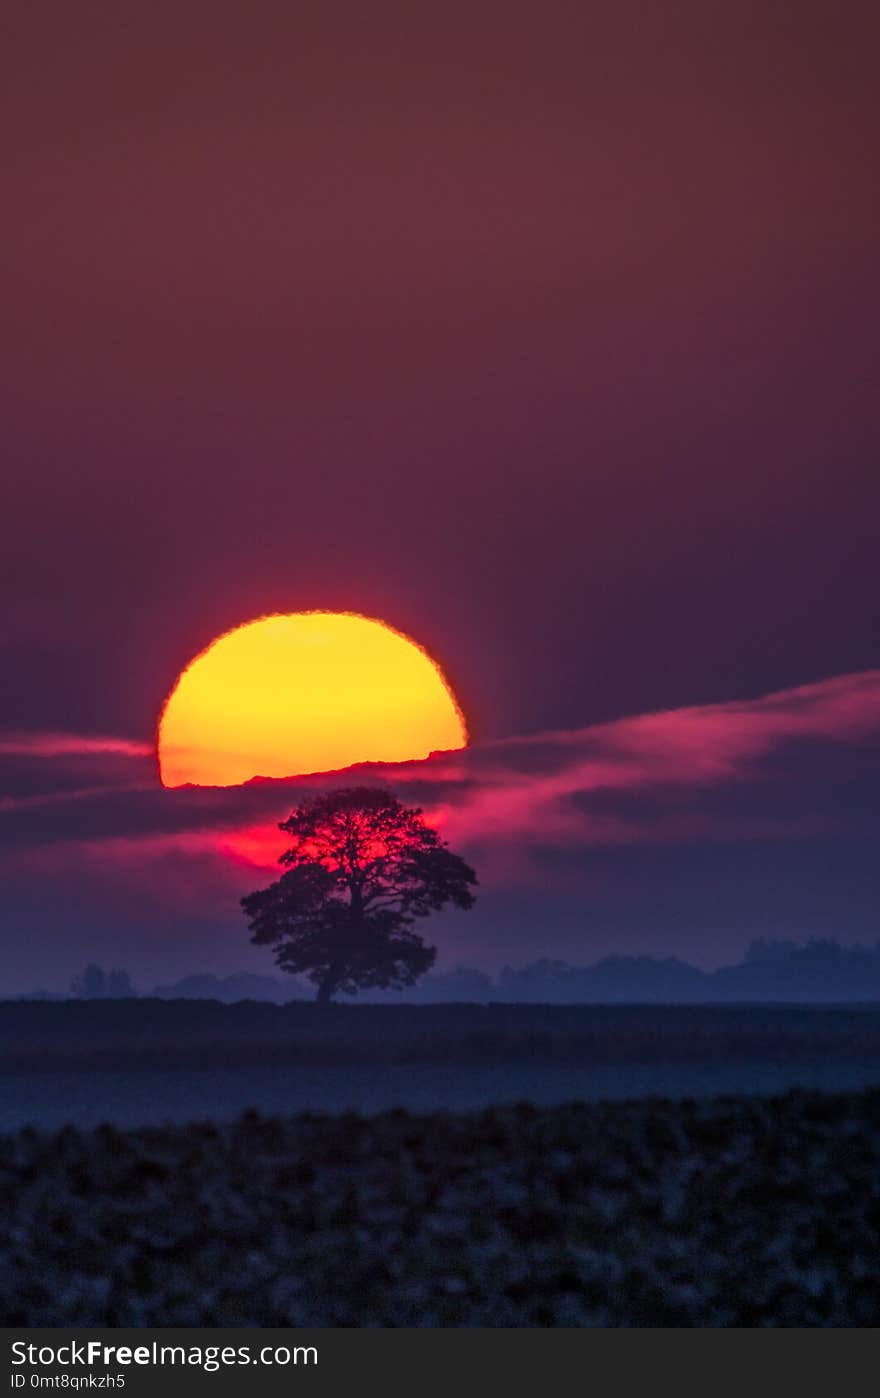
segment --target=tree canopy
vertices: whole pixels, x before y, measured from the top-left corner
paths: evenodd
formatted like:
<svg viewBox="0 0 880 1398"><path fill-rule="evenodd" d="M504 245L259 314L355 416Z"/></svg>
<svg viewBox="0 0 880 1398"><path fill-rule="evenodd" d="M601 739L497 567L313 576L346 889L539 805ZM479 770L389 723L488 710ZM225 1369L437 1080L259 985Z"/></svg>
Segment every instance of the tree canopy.
<svg viewBox="0 0 880 1398"><path fill-rule="evenodd" d="M432 966L437 953L412 929L416 921L450 904L465 910L474 904L477 879L473 869L426 823L419 809L405 807L393 794L381 788L355 787L338 790L304 801L279 827L292 841L278 861L287 868L278 881L241 899L254 944L274 946L277 965L294 974L305 974L318 988L317 1001L327 1002L339 991L351 993L364 988L397 988L411 984Z"/></svg>

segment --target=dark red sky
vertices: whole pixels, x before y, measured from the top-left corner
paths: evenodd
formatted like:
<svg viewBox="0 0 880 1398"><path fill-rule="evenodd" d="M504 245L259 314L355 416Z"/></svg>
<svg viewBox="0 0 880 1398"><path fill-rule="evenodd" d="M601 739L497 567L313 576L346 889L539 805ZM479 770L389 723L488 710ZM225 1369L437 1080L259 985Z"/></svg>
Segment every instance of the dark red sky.
<svg viewBox="0 0 880 1398"><path fill-rule="evenodd" d="M445 662L478 740L577 726L661 707L740 699L877 666L878 366L878 11L875 3L378 4L35 3L11 16L2 43L4 221L2 227L4 509L0 515L0 727L150 737L157 709L180 667L218 631L266 611L338 606L380 616L415 636Z"/></svg>

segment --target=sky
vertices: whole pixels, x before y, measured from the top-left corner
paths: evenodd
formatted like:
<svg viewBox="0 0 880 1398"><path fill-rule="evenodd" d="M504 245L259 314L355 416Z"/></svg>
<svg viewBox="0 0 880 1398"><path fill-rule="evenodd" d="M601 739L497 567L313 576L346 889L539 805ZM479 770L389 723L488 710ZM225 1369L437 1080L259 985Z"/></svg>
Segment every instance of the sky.
<svg viewBox="0 0 880 1398"><path fill-rule="evenodd" d="M445 959L490 967L550 954L581 962L615 951L684 955L707 966L735 958L755 935L827 935L874 940L878 932L878 382L877 6L868 3L458 4L78 4L34 2L6 19L2 49L4 218L0 274L7 331L0 346L4 487L0 526L0 817L5 949L0 991L64 983L89 958L126 967L147 983L191 970L270 969L248 942L236 898L266 876L267 833L299 791L297 784L182 796L157 789L152 751L157 714L182 667L220 632L265 613L327 607L379 617L417 639L442 663L469 723L473 749L410 774L379 772L433 811L482 874L478 908L430 927ZM644 772L615 729L647 745ZM757 748L727 746L758 726Z"/></svg>

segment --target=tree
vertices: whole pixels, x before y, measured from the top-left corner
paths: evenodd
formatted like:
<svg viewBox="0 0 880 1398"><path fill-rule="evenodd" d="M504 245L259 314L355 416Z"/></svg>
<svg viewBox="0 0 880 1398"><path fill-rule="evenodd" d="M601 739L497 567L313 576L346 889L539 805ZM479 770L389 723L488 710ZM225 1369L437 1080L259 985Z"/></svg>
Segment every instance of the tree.
<svg viewBox="0 0 880 1398"><path fill-rule="evenodd" d="M450 904L466 910L474 904L475 873L423 819L420 810L403 806L392 794L380 788L358 787L339 790L303 802L279 828L291 837L291 844L278 861L288 868L276 882L241 899L255 945L273 945L278 966L293 974L303 973L317 988L318 1003L328 1003L336 992L354 993L358 988L399 988L412 983L432 966L437 952L412 930L415 921Z"/></svg>
<svg viewBox="0 0 880 1398"><path fill-rule="evenodd" d="M106 995L106 976L104 970L94 963L89 963L83 972L71 980L71 990L74 996L87 999L102 998Z"/></svg>
<svg viewBox="0 0 880 1398"><path fill-rule="evenodd" d="M134 997L136 993L133 987L128 973L120 970L111 970L108 975L98 964L90 963L81 974L71 980L71 990L74 997L86 999L127 998Z"/></svg>

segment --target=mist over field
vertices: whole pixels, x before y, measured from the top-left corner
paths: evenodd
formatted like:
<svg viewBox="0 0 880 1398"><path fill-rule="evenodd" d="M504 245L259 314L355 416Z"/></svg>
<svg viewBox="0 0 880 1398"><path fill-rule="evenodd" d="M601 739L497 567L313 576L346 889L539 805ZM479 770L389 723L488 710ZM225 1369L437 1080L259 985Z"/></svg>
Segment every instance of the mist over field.
<svg viewBox="0 0 880 1398"><path fill-rule="evenodd" d="M287 1115L301 1111L468 1110L522 1100L548 1105L572 1101L665 1096L706 1098L722 1093L771 1093L796 1088L851 1090L880 1083L880 1006L612 1006L501 1004L389 1005L330 1005L145 999L7 1003L0 1007L0 1127L128 1125L209 1119L229 1120L246 1107Z"/></svg>

